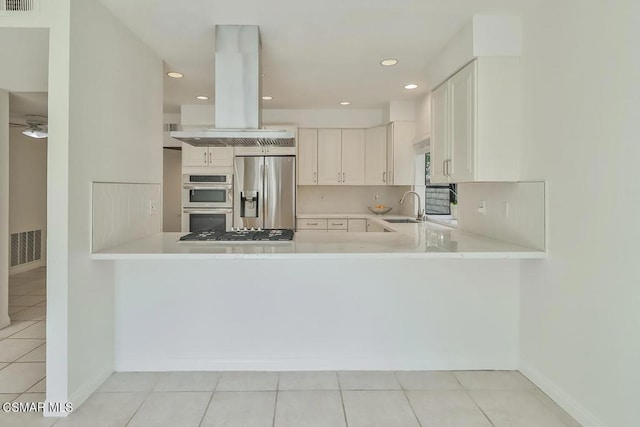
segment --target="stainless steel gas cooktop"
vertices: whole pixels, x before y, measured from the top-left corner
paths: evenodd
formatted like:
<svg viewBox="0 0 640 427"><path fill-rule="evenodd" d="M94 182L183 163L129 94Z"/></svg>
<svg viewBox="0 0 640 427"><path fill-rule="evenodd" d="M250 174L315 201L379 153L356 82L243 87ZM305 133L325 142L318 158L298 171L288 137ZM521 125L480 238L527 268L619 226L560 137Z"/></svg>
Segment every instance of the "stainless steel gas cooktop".
<svg viewBox="0 0 640 427"><path fill-rule="evenodd" d="M218 230L208 230L191 233L181 237L179 240L185 242L201 242L205 241L228 242L248 242L281 241L293 241L294 231L289 229L255 229L239 228L228 231Z"/></svg>

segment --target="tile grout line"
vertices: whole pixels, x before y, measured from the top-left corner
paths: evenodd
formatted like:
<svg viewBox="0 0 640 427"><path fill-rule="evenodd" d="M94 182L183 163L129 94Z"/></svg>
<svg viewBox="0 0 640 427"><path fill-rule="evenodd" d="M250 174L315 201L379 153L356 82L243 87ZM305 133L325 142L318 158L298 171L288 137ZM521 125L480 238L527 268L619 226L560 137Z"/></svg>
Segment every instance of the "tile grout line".
<svg viewBox="0 0 640 427"><path fill-rule="evenodd" d="M485 412L476 401L471 394L469 390L465 387L463 385L457 376L456 376L454 371L452 371L452 374L456 380L474 404L480 411L487 420L491 425L491 426L495 427L495 425L488 415Z"/></svg>
<svg viewBox="0 0 640 427"><path fill-rule="evenodd" d="M394 371L394 376L399 384L404 395L415 418L419 426L422 427L422 424L415 411L407 393L407 391L397 375L397 371Z"/></svg>
<svg viewBox="0 0 640 427"><path fill-rule="evenodd" d="M338 372L336 370L335 374L337 379L339 392L340 392L341 404L342 402L343 415L345 423L345 427L348 427L348 422L346 412L346 407L344 402L344 398L343 391Z"/></svg>
<svg viewBox="0 0 640 427"><path fill-rule="evenodd" d="M201 427L204 420L211 404L217 389L218 384L222 375L221 373L217 378L211 396L207 405L204 411L199 424L198 423L198 427Z"/></svg>
<svg viewBox="0 0 640 427"><path fill-rule="evenodd" d="M278 374L276 386L276 394L275 398L273 414L272 423L272 427L275 427L278 398L280 392L279 387L280 389L280 382L281 372L278 372Z"/></svg>
<svg viewBox="0 0 640 427"><path fill-rule="evenodd" d="M144 404L148 399L151 394L152 394L154 389L157 385L159 378L157 378L150 390L146 391L146 395L145 396L142 400L140 404L125 424L125 427L127 427ZM121 391L119 392L112 392L115 393L128 393L125 391ZM140 392L144 394L144 391ZM131 393L136 393L134 392L128 392ZM159 377L159 375L155 375L157 376Z"/></svg>

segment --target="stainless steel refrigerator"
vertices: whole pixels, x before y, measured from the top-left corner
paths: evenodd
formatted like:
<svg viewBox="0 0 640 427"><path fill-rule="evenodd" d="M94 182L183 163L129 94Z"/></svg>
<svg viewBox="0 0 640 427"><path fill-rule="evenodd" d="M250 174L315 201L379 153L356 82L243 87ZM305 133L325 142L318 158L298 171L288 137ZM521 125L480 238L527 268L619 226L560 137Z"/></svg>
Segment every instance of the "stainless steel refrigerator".
<svg viewBox="0 0 640 427"><path fill-rule="evenodd" d="M295 217L296 173L294 156L248 156L235 158L234 167L234 217L233 226L237 227L277 229L295 229Z"/></svg>

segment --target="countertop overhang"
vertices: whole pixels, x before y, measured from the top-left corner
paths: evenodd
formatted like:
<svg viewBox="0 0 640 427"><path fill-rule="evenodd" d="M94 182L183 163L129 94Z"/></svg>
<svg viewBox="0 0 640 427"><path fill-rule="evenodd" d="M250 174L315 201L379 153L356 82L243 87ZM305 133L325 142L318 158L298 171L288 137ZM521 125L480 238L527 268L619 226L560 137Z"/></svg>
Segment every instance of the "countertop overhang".
<svg viewBox="0 0 640 427"><path fill-rule="evenodd" d="M100 260L146 260L251 259L381 259L460 258L485 259L523 259L546 258L546 252L539 250L515 245L428 222L421 223L395 224L386 223L379 217L373 218L391 232L351 232L335 233L316 231L297 231L292 242L178 242L179 237L187 233L158 233L90 255L91 259ZM348 217L353 215L344 215L340 218ZM368 215L359 215L360 219Z"/></svg>

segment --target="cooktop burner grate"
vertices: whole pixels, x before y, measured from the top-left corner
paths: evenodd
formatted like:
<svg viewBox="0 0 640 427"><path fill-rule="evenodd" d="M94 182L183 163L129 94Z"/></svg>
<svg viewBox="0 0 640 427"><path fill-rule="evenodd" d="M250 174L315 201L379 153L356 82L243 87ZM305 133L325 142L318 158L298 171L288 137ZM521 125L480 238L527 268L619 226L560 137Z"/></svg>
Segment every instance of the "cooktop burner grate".
<svg viewBox="0 0 640 427"><path fill-rule="evenodd" d="M220 242L235 241L247 242L254 241L293 241L294 231L289 229L272 229L246 230L242 230L233 230L229 231L215 230L208 230L191 233L181 237L179 241L216 241Z"/></svg>

